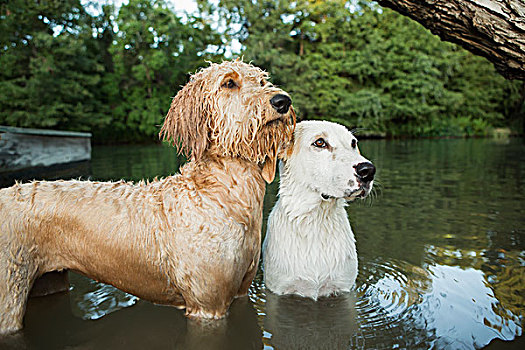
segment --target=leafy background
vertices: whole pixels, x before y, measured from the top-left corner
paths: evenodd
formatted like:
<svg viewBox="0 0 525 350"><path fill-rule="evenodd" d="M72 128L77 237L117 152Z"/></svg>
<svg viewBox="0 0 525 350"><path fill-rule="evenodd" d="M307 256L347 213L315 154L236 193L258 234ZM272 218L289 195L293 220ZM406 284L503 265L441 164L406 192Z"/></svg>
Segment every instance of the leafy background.
<svg viewBox="0 0 525 350"><path fill-rule="evenodd" d="M176 13L169 2L162 0L130 0L122 5L77 0L49 1L11 0L0 5L0 125L86 131L93 132L95 142L152 142L158 140L158 131L172 98L193 72L206 64L240 56L270 72L273 82L289 92L302 119L327 119L360 129L361 135L386 137L457 136L489 135L495 128L507 127L516 133L523 133L525 86L524 82L504 80L486 59L476 56L453 44L443 42L416 22L368 1L320 0L223 0L217 1L197 0L199 11L190 15ZM232 42L241 48L232 52Z"/></svg>

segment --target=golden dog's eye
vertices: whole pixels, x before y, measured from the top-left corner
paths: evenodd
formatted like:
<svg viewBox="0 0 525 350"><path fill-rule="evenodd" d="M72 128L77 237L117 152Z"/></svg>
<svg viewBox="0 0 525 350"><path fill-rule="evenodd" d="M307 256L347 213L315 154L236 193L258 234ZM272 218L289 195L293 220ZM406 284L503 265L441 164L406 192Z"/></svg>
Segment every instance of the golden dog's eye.
<svg viewBox="0 0 525 350"><path fill-rule="evenodd" d="M223 87L230 89L232 89L236 87L237 86L234 80L233 79L229 79L228 81L223 84Z"/></svg>
<svg viewBox="0 0 525 350"><path fill-rule="evenodd" d="M323 138L320 138L316 140L312 145L318 148L326 148L327 146L327 144Z"/></svg>
<svg viewBox="0 0 525 350"><path fill-rule="evenodd" d="M355 139L354 138L351 142L351 147L355 149L357 146L357 140Z"/></svg>
<svg viewBox="0 0 525 350"><path fill-rule="evenodd" d="M266 84L267 83L263 80L261 80L260 83L261 87L264 87Z"/></svg>

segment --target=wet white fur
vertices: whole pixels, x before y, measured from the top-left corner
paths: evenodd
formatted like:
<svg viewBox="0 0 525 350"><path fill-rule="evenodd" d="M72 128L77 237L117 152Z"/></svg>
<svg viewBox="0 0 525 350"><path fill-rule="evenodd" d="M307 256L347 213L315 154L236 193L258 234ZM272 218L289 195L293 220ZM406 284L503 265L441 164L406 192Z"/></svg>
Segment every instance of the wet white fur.
<svg viewBox="0 0 525 350"><path fill-rule="evenodd" d="M279 166L280 172L279 198L269 217L266 236L263 247L265 287L278 294L295 294L316 299L320 297L350 291L356 280L358 263L354 236L345 209L346 201L355 198L348 195L359 187L354 166L362 162L369 162L359 152L358 147L352 148L352 140L356 138L342 125L324 121L303 121L297 125L294 137L293 151L284 157ZM321 136L332 148L319 149L311 145ZM372 187L371 183L364 191L367 195ZM323 199L322 194L328 195L334 198Z"/></svg>

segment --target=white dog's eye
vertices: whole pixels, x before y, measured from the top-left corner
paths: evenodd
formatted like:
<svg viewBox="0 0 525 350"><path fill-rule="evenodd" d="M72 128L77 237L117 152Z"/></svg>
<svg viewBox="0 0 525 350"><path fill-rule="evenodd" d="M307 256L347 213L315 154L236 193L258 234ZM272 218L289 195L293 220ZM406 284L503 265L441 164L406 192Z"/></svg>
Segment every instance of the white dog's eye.
<svg viewBox="0 0 525 350"><path fill-rule="evenodd" d="M264 87L266 84L265 80L263 78L260 82L261 87Z"/></svg>
<svg viewBox="0 0 525 350"><path fill-rule="evenodd" d="M314 147L321 148L326 148L327 146L327 144L323 138L319 138L312 144Z"/></svg>
<svg viewBox="0 0 525 350"><path fill-rule="evenodd" d="M229 79L229 80L225 82L222 86L226 88L231 89L235 88L237 86L234 80L233 79Z"/></svg>
<svg viewBox="0 0 525 350"><path fill-rule="evenodd" d="M351 142L351 147L355 149L357 146L357 140L355 139L354 138Z"/></svg>

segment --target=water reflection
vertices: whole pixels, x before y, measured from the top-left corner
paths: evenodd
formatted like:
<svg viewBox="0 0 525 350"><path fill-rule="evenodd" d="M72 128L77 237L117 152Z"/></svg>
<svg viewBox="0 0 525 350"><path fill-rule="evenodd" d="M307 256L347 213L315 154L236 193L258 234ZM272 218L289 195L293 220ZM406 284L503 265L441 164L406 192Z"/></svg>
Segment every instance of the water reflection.
<svg viewBox="0 0 525 350"><path fill-rule="evenodd" d="M322 299L317 302L293 296L278 296L266 290L258 275L252 291L265 333L265 345L278 349L339 349L390 348L395 347L415 349L443 348L460 349L481 348L494 339L512 340L522 334L521 317L502 307L486 280L484 273L478 269L434 264L424 269L401 261L383 262L366 262L360 270L360 276L355 293ZM429 246L429 253L435 248Z"/></svg>
<svg viewBox="0 0 525 350"><path fill-rule="evenodd" d="M521 138L503 142L491 140L435 140L361 141L361 150L377 165L382 192L372 203L354 203L347 209L356 235L359 258L359 274L354 293L315 302L295 297L280 297L266 291L260 272L252 285L249 297L235 301L227 319L214 325L189 322L178 309L153 305L110 287L76 275L70 276L73 288L70 293L50 297L30 299L24 331L15 337L0 340L0 347L7 344L21 348L210 348L257 349L262 347L280 349L387 349L398 348L421 349L469 349L483 347L490 343L492 348L506 348L510 345L497 340L513 340L510 346L523 345L523 329L525 313L525 148ZM91 177L96 180L137 179L174 174L181 161L170 148L154 146L94 147ZM265 218L274 202L278 186L274 183L268 187L265 199Z"/></svg>
<svg viewBox="0 0 525 350"><path fill-rule="evenodd" d="M399 318L411 319L409 338L416 329L424 329L428 345L438 348L478 348L486 345L493 339L514 339L522 334L525 300L523 293L525 282L523 229L524 223L525 148L521 140L511 140L504 144L490 140L410 140L367 143L366 152L375 154L371 158L382 172L383 194L372 208L356 207L348 209L356 231L358 250L364 266L360 271L360 277L372 276L378 271L367 271L368 262L376 260L385 272L384 277L372 283L374 289L385 287L386 294L417 292L419 299L415 304L404 302L386 314L392 315L400 312ZM399 273L407 276L406 286L400 283ZM366 300L382 294L374 290ZM393 297L382 302L396 304ZM413 274L414 269L425 272Z"/></svg>
<svg viewBox="0 0 525 350"><path fill-rule="evenodd" d="M355 299L351 293L331 298L321 298L316 302L312 300L293 296L279 296L267 291L265 305L263 326L268 336L265 340L269 346L279 349L344 349L352 344L358 346L364 343L360 332L360 328L357 322L357 315L355 307Z"/></svg>
<svg viewBox="0 0 525 350"><path fill-rule="evenodd" d="M71 272L70 275L70 295L72 311L73 315L85 320L95 320L113 312L135 304L139 299L138 297L131 295L109 285L101 283Z"/></svg>
<svg viewBox="0 0 525 350"><path fill-rule="evenodd" d="M197 350L208 349L260 349L262 345L262 333L257 321L257 315L253 306L248 297L237 299L232 305L228 318L218 322L206 323L187 320L182 311L169 307L156 305L139 300L131 307L124 308L96 320L86 321L74 314L76 306L74 300L67 294L58 294L41 298L30 299L26 316L24 330L14 336L0 339L0 348L29 349L160 349L168 348Z"/></svg>

